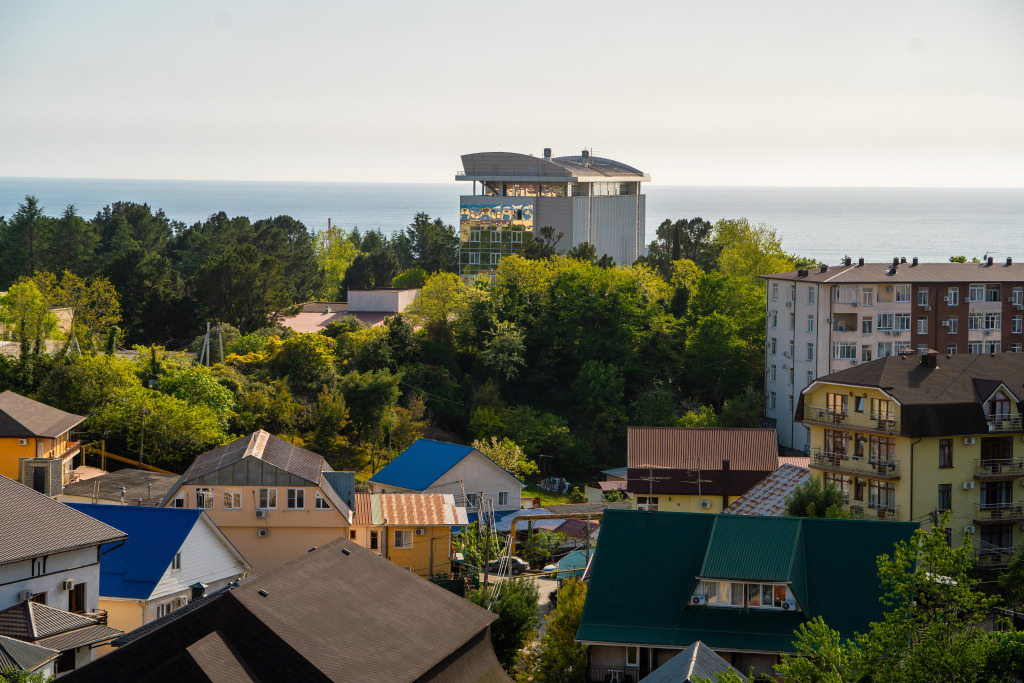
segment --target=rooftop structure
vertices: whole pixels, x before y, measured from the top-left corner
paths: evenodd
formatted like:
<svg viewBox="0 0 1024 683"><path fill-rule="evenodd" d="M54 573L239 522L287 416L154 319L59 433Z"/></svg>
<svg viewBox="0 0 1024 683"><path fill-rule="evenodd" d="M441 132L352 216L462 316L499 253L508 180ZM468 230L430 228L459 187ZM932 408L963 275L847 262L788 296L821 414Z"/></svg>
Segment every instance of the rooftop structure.
<svg viewBox="0 0 1024 683"><path fill-rule="evenodd" d="M62 495L57 498L62 502L69 502L111 504L123 504L147 506L159 506L165 496L178 480L178 475L127 468L74 482L65 486Z"/></svg>
<svg viewBox="0 0 1024 683"><path fill-rule="evenodd" d="M884 263L870 263L846 258L842 264L766 275L766 301L765 416L777 426L780 445L805 451L809 443L807 430L794 422L796 398L815 378L856 365L899 353L902 349L932 349L951 354L977 354L1024 350L1024 264L988 258L980 263L926 263L900 257Z"/></svg>
<svg viewBox="0 0 1024 683"><path fill-rule="evenodd" d="M525 234L548 225L564 235L556 247L563 252L586 241L593 245L598 256L609 255L620 265L630 265L643 253L645 210L645 197L641 192L641 183L650 181L650 176L621 162L594 156L586 149L578 156L552 157L550 149L545 149L543 158L517 153L493 152L462 155L464 171L456 175L456 180L473 182L473 193L460 198L460 272L464 277L493 274L502 257L520 252Z"/></svg>
<svg viewBox="0 0 1024 683"><path fill-rule="evenodd" d="M723 512L729 514L779 516L784 514L787 498L792 495L796 488L810 479L810 469L789 464L782 464L777 470L759 482L727 507Z"/></svg>
<svg viewBox="0 0 1024 683"><path fill-rule="evenodd" d="M196 602L144 628L136 637L127 637L117 650L68 676L68 683L176 680L186 671L192 678L219 680L258 680L246 672L259 672L259 680L427 681L508 683L511 679L503 672L490 645L489 625L497 617L436 585L424 580L343 538L305 554L275 571Z"/></svg>

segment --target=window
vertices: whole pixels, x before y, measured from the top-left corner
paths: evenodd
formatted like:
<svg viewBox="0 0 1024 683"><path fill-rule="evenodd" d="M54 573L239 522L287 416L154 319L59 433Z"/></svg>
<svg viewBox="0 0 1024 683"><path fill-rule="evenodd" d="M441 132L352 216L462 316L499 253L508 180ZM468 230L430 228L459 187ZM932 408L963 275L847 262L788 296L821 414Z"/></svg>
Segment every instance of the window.
<svg viewBox="0 0 1024 683"><path fill-rule="evenodd" d="M287 509L304 509L304 489L298 488L290 488L286 490L286 498L287 496L286 505Z"/></svg>
<svg viewBox="0 0 1024 683"><path fill-rule="evenodd" d="M791 331L795 331L795 313L790 313L789 318L789 330Z"/></svg>
<svg viewBox="0 0 1024 683"><path fill-rule="evenodd" d="M469 265L479 265L481 261L481 254L478 252L471 252L468 254L469 258Z"/></svg>
<svg viewBox="0 0 1024 683"><path fill-rule="evenodd" d="M814 379L814 375L813 371L807 371L807 380L806 385L808 386L812 383Z"/></svg>
<svg viewBox="0 0 1024 683"><path fill-rule="evenodd" d="M895 300L897 303L902 302L909 302L911 294L911 286L908 284L903 284L901 285L895 285Z"/></svg>
<svg viewBox="0 0 1024 683"><path fill-rule="evenodd" d="M869 507L875 509L889 511L895 511L895 485L890 482L886 482L871 480L869 482Z"/></svg>
<svg viewBox="0 0 1024 683"><path fill-rule="evenodd" d="M814 343L807 343L807 361L814 361Z"/></svg>
<svg viewBox="0 0 1024 683"><path fill-rule="evenodd" d="M196 509L213 509L213 488L201 487L196 489Z"/></svg>
<svg viewBox="0 0 1024 683"><path fill-rule="evenodd" d="M985 347L985 352L994 354L1001 352L1001 341L989 341L984 343Z"/></svg>
<svg viewBox="0 0 1024 683"><path fill-rule="evenodd" d="M809 315L807 322L807 332L812 335L815 331L815 319L814 315Z"/></svg>
<svg viewBox="0 0 1024 683"><path fill-rule="evenodd" d="M970 313L968 317L968 330L977 330L982 329L983 319L983 315L980 313Z"/></svg>
<svg viewBox="0 0 1024 683"><path fill-rule="evenodd" d="M771 290L771 301L778 301L778 283L772 283Z"/></svg>
<svg viewBox="0 0 1024 683"><path fill-rule="evenodd" d="M919 344L917 348L917 352L919 355L923 355L928 351L928 347L927 344Z"/></svg>
<svg viewBox="0 0 1024 683"><path fill-rule="evenodd" d="M777 338L772 337L770 341L770 353L774 356L777 352Z"/></svg>
<svg viewBox="0 0 1024 683"><path fill-rule="evenodd" d="M769 410L775 411L776 407L776 392L770 392L768 399L769 406Z"/></svg>
<svg viewBox="0 0 1024 683"><path fill-rule="evenodd" d="M815 288L812 286L808 288L808 293L807 304L811 305L815 304Z"/></svg>
<svg viewBox="0 0 1024 683"><path fill-rule="evenodd" d="M1020 315L1014 315L1011 319L1011 333L1018 334L1022 333L1022 328L1024 328L1024 318Z"/></svg>
<svg viewBox="0 0 1024 683"><path fill-rule="evenodd" d="M1011 296L1010 300L1013 305L1020 306L1024 306L1024 288L1020 287L1014 287Z"/></svg>
<svg viewBox="0 0 1024 683"><path fill-rule="evenodd" d="M952 454L952 439L939 439L939 468L949 468L953 467Z"/></svg>
<svg viewBox="0 0 1024 683"><path fill-rule="evenodd" d="M981 354L983 351L983 346L982 342L968 342L968 354Z"/></svg>
<svg viewBox="0 0 1024 683"><path fill-rule="evenodd" d="M993 331L997 331L1001 329L1001 313L986 313L984 317L984 325L986 330Z"/></svg>
<svg viewBox="0 0 1024 683"><path fill-rule="evenodd" d="M928 288L919 288L917 292L917 305L923 307L929 305L928 296Z"/></svg>
<svg viewBox="0 0 1024 683"><path fill-rule="evenodd" d="M790 289L789 300L795 302L796 300L796 293L797 289L795 284L791 284Z"/></svg>
<svg viewBox="0 0 1024 683"><path fill-rule="evenodd" d="M983 284L971 284L969 287L968 302L979 302L983 300L985 288Z"/></svg>
<svg viewBox="0 0 1024 683"><path fill-rule="evenodd" d="M794 383L795 375L794 368L790 368L789 371L789 386L793 386L795 382Z"/></svg>
<svg viewBox="0 0 1024 683"><path fill-rule="evenodd" d="M394 530L394 549L409 549L413 547L413 530Z"/></svg>
<svg viewBox="0 0 1024 683"><path fill-rule="evenodd" d="M955 344L948 344L946 348L946 353L950 355L956 355L957 353L957 345Z"/></svg>
<svg viewBox="0 0 1024 683"><path fill-rule="evenodd" d="M1012 343L1011 346L1010 351L1014 353L1018 353L1022 352L1022 344L1020 343Z"/></svg>
<svg viewBox="0 0 1024 683"><path fill-rule="evenodd" d="M639 667L639 648L634 646L626 647L626 666Z"/></svg>
<svg viewBox="0 0 1024 683"><path fill-rule="evenodd" d="M795 349L795 343L792 339L788 343L788 354L790 358L795 358L794 347Z"/></svg>
<svg viewBox="0 0 1024 683"><path fill-rule="evenodd" d="M490 241L493 243L497 243L501 241L501 230L491 230L490 233Z"/></svg>
<svg viewBox="0 0 1024 683"><path fill-rule="evenodd" d="M867 334L872 334L872 325L873 321L871 317L867 317L862 319L861 324L861 329L862 333Z"/></svg>
<svg viewBox="0 0 1024 683"><path fill-rule="evenodd" d="M909 331L911 328L911 318L910 314L894 314L895 329L899 331Z"/></svg>
<svg viewBox="0 0 1024 683"><path fill-rule="evenodd" d="M949 287L947 293L947 302L949 306L957 306L959 302L959 287Z"/></svg>
<svg viewBox="0 0 1024 683"><path fill-rule="evenodd" d="M331 509L329 504L318 490L315 494L315 509Z"/></svg>
<svg viewBox="0 0 1024 683"><path fill-rule="evenodd" d="M848 397L846 394L826 393L826 406L830 416L834 416L845 417L848 412Z"/></svg>
<svg viewBox="0 0 1024 683"><path fill-rule="evenodd" d="M177 552L172 560L170 568L172 570L181 570L181 552Z"/></svg>
<svg viewBox="0 0 1024 683"><path fill-rule="evenodd" d="M864 306L873 306L874 300L874 290L870 288L865 288L862 292L861 304Z"/></svg>
<svg viewBox="0 0 1024 683"><path fill-rule="evenodd" d="M158 618L165 616L169 614L173 611L173 602L169 602L164 604L159 605L157 609L157 614Z"/></svg>
<svg viewBox="0 0 1024 683"><path fill-rule="evenodd" d="M81 614L86 613L86 597L87 591L85 582L76 582L69 595L69 611L74 613Z"/></svg>
<svg viewBox="0 0 1024 683"><path fill-rule="evenodd" d="M878 358L883 358L892 355L893 351L892 342L879 342L877 345L877 354Z"/></svg>
<svg viewBox="0 0 1024 683"><path fill-rule="evenodd" d="M833 342L833 359L856 359L856 346L854 343L842 342Z"/></svg>
<svg viewBox="0 0 1024 683"><path fill-rule="evenodd" d="M877 317L877 326L878 330L892 330L893 326L894 315L891 313L880 313Z"/></svg>
<svg viewBox="0 0 1024 683"><path fill-rule="evenodd" d="M498 506L508 506L509 504L510 493L506 491L498 492Z"/></svg>
<svg viewBox="0 0 1024 683"><path fill-rule="evenodd" d="M772 310L769 315L769 327L773 329L777 328L777 311Z"/></svg>
<svg viewBox="0 0 1024 683"><path fill-rule="evenodd" d="M375 530L371 530L369 533L369 549L374 550L379 549L379 532Z"/></svg>
<svg viewBox="0 0 1024 683"><path fill-rule="evenodd" d="M467 493L466 496L466 506L470 508L477 508L479 505L478 494L472 493Z"/></svg>
<svg viewBox="0 0 1024 683"><path fill-rule="evenodd" d="M891 401L884 399L871 398L871 417L876 420L880 419L887 420L894 418L894 413Z"/></svg>
<svg viewBox="0 0 1024 683"><path fill-rule="evenodd" d="M771 365L769 372L769 381L773 383L777 381L777 365Z"/></svg>
<svg viewBox="0 0 1024 683"><path fill-rule="evenodd" d="M848 475L843 475L826 472L824 478L826 487L830 484L842 493L843 503L849 503L850 497L850 488L851 480Z"/></svg>
<svg viewBox="0 0 1024 683"><path fill-rule="evenodd" d="M659 497L657 496L650 497L644 496L637 496L637 510L658 511Z"/></svg>
<svg viewBox="0 0 1024 683"><path fill-rule="evenodd" d="M895 354L899 354L900 350L902 350L910 347L910 341L902 341L900 342L894 342L893 349Z"/></svg>
<svg viewBox="0 0 1024 683"><path fill-rule="evenodd" d="M276 488L261 488L259 491L259 509L276 509L277 505L277 495Z"/></svg>
<svg viewBox="0 0 1024 683"><path fill-rule="evenodd" d="M695 595L703 596L707 606L726 607L783 609L783 602L794 602L792 594L785 584L728 582L724 581L701 581L696 590Z"/></svg>
<svg viewBox="0 0 1024 683"><path fill-rule="evenodd" d="M951 484L938 484L938 511L943 512L951 510Z"/></svg>
<svg viewBox="0 0 1024 683"><path fill-rule="evenodd" d="M476 230L474 231L470 231L470 235L469 242L480 242L480 231Z"/></svg>
<svg viewBox="0 0 1024 683"><path fill-rule="evenodd" d="M521 244L523 241L523 231L515 231L511 233L511 242L514 244Z"/></svg>
<svg viewBox="0 0 1024 683"><path fill-rule="evenodd" d="M227 510L236 509L241 509L241 491L233 491L225 490L223 493L223 509Z"/></svg>
<svg viewBox="0 0 1024 683"><path fill-rule="evenodd" d="M855 285L840 285L833 288L833 301L840 303L852 303L858 301L859 288Z"/></svg>
<svg viewBox="0 0 1024 683"><path fill-rule="evenodd" d="M864 496L865 480L861 478L853 478L853 489L854 487L853 499L859 501L864 501Z"/></svg>
<svg viewBox="0 0 1024 683"><path fill-rule="evenodd" d="M985 289L985 302L999 302L1001 299L1001 291L999 285L987 285Z"/></svg>
<svg viewBox="0 0 1024 683"><path fill-rule="evenodd" d="M490 261L491 265L496 265L500 264L502 256L500 253L490 253Z"/></svg>
<svg viewBox="0 0 1024 683"><path fill-rule="evenodd" d="M958 334L958 316L950 316L948 320L947 331L951 334Z"/></svg>
<svg viewBox="0 0 1024 683"><path fill-rule="evenodd" d="M862 345L861 348L861 358L860 358L862 362L868 362L872 360L872 350L871 345Z"/></svg>
<svg viewBox="0 0 1024 683"><path fill-rule="evenodd" d="M184 508L185 504L184 493L179 493L177 497L172 500L170 507L177 508Z"/></svg>
<svg viewBox="0 0 1024 683"><path fill-rule="evenodd" d="M917 321L917 334L928 334L928 318L924 317L920 317Z"/></svg>

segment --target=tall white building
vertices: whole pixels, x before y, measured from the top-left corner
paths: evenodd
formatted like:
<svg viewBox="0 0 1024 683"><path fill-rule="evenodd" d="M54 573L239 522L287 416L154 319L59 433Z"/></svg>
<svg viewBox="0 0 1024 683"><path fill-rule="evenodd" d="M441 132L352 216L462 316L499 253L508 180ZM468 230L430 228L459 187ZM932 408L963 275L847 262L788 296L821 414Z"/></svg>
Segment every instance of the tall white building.
<svg viewBox="0 0 1024 683"><path fill-rule="evenodd" d="M800 393L816 377L893 354L905 348L932 349L947 354L1020 352L1024 343L1024 265L988 259L980 263L919 263L917 259L894 258L893 263L846 262L839 266L826 266L763 276L766 282L765 416L776 425L779 445L804 450L808 447L808 429L794 422L794 410Z"/></svg>

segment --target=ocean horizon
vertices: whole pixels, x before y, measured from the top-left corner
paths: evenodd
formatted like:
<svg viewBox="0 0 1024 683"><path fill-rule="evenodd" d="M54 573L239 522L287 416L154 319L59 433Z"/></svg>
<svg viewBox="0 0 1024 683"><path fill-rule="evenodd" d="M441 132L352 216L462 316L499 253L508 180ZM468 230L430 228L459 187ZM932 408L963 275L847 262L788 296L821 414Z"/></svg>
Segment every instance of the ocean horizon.
<svg viewBox="0 0 1024 683"><path fill-rule="evenodd" d="M772 225L788 252L834 264L845 256L888 262L895 256L918 257L923 261L946 261L951 255L1024 259L1024 188L707 187L649 184L643 188L647 198L645 242L649 244L662 220L701 217L713 222L723 218L747 218L751 223ZM332 224L346 229L379 230L387 234L406 227L418 211L457 226L460 196L471 189L466 183L340 183L320 182L69 179L0 177L0 216L12 217L27 194L37 196L46 215L59 216L70 203L87 219L117 200L144 203L187 225L203 221L216 212L256 219L288 214L315 231Z"/></svg>

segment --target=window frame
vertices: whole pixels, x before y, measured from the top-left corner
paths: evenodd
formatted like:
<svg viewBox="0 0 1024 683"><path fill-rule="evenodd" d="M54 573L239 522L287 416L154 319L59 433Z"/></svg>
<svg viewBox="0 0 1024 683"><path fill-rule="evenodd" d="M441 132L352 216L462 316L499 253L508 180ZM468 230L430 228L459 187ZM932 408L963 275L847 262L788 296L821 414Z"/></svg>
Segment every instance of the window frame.
<svg viewBox="0 0 1024 683"><path fill-rule="evenodd" d="M332 509L330 504L320 491L315 491L314 500L314 510L328 510Z"/></svg>
<svg viewBox="0 0 1024 683"><path fill-rule="evenodd" d="M263 510L277 510L277 491L276 487L260 487L258 493L258 509Z"/></svg>
<svg viewBox="0 0 1024 683"><path fill-rule="evenodd" d="M939 439L939 452L938 465L940 469L953 468L953 441L950 437L946 439Z"/></svg>
<svg viewBox="0 0 1024 683"><path fill-rule="evenodd" d="M227 510L238 510L242 509L241 494L241 490L231 489L225 489L223 492L222 505L222 509ZM231 500L229 504L229 496Z"/></svg>
<svg viewBox="0 0 1024 683"><path fill-rule="evenodd" d="M894 303L910 303L912 291L911 285L907 284L898 284L894 286Z"/></svg>
<svg viewBox="0 0 1024 683"><path fill-rule="evenodd" d="M195 503L196 509L201 509L205 510L210 509L214 509L214 501L215 489L212 487L195 487ZM199 505L201 501L204 505Z"/></svg>
<svg viewBox="0 0 1024 683"><path fill-rule="evenodd" d="M499 491L498 493L497 506L506 506L510 505L510 491Z"/></svg>
<svg viewBox="0 0 1024 683"><path fill-rule="evenodd" d="M302 488L286 488L286 510L305 510L305 490Z"/></svg>
<svg viewBox="0 0 1024 683"><path fill-rule="evenodd" d="M414 546L414 531L411 529L395 529L393 532L393 549L399 550L402 549L412 549ZM400 543L400 534L403 539L407 538L407 544L404 540Z"/></svg>

